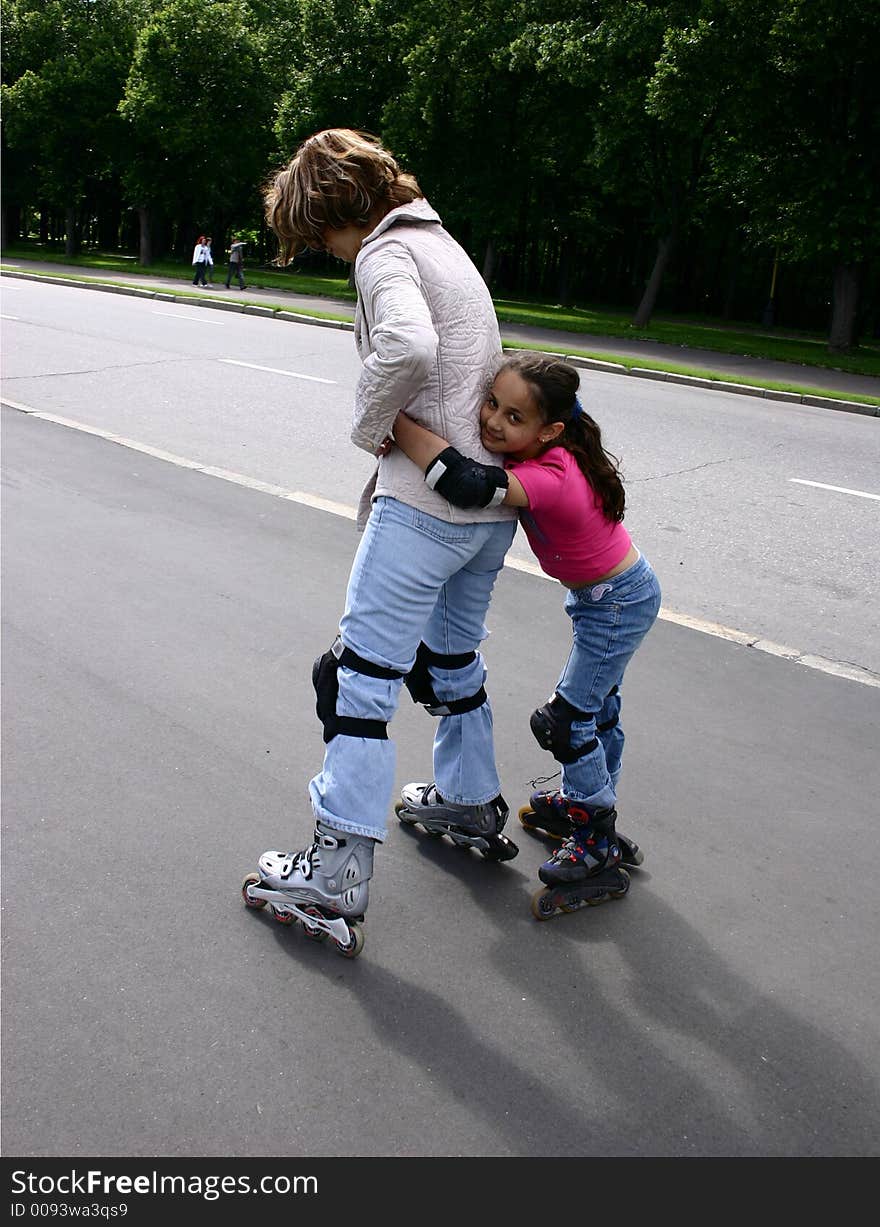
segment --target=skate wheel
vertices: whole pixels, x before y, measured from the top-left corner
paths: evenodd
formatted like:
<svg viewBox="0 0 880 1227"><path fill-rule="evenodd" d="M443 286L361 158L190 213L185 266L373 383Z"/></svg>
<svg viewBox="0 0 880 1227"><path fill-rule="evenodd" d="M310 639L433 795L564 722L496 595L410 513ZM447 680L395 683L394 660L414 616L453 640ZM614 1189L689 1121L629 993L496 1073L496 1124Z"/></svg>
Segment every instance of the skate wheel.
<svg viewBox="0 0 880 1227"><path fill-rule="evenodd" d="M412 816L406 806L402 801L398 801L394 807L394 811L398 818L404 825L411 826L416 825L416 820Z"/></svg>
<svg viewBox="0 0 880 1227"><path fill-rule="evenodd" d="M518 817L521 824L526 830L534 830L538 829L533 822L530 822L529 819L534 817L534 812L530 806L522 806L518 812Z"/></svg>
<svg viewBox="0 0 880 1227"><path fill-rule="evenodd" d="M616 898L620 898L624 896L628 893L631 883L631 879L625 870L619 868L618 871L620 878L620 884L618 888L610 890L611 897Z"/></svg>
<svg viewBox="0 0 880 1227"><path fill-rule="evenodd" d="M306 920L301 920L304 934L309 940L320 942L326 940L329 935L327 931L316 925L309 924ZM321 914L316 909L309 908L303 909L308 915L317 916Z"/></svg>
<svg viewBox="0 0 880 1227"><path fill-rule="evenodd" d="M273 904L272 909L272 914L277 922L284 925L291 925L295 922L296 918L295 914Z"/></svg>
<svg viewBox="0 0 880 1227"><path fill-rule="evenodd" d="M361 952L364 945L364 936L363 931L360 925L354 922L350 922L349 927L351 936L348 943L335 941L335 945L337 953L346 958L356 958Z"/></svg>
<svg viewBox="0 0 880 1227"><path fill-rule="evenodd" d="M255 873L251 873L246 875L243 881L241 890L244 903L249 907L253 909L261 909L266 906L267 901L263 899L257 899L251 898L248 892L248 887L251 886L259 885L261 880L259 874Z"/></svg>
<svg viewBox="0 0 880 1227"><path fill-rule="evenodd" d="M531 909L534 917L541 922L549 919L555 915L556 909L550 892L546 890L540 890L533 895L531 903Z"/></svg>

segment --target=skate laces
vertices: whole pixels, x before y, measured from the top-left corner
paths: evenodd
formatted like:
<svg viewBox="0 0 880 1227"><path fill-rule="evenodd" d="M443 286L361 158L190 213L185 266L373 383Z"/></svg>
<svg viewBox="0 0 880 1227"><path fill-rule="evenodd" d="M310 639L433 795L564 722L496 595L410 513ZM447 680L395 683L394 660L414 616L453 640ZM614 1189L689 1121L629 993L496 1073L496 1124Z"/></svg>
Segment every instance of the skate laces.
<svg viewBox="0 0 880 1227"><path fill-rule="evenodd" d="M334 850L339 847L339 841L331 835L316 828L312 844L297 855L294 861L294 866L307 880L313 876L313 869L321 869L321 849Z"/></svg>
<svg viewBox="0 0 880 1227"><path fill-rule="evenodd" d="M313 860L317 856L317 864L320 868L320 858L318 854L319 847L317 841L296 856L294 863L294 869L302 874L305 879L311 879L313 872Z"/></svg>
<svg viewBox="0 0 880 1227"><path fill-rule="evenodd" d="M538 777L527 782L530 789L535 789L538 785L552 781L561 775L561 771L558 771L551 775L543 777Z"/></svg>
<svg viewBox="0 0 880 1227"><path fill-rule="evenodd" d="M601 838L590 824L577 823L573 832L556 851L552 859L558 859L560 863L564 861L574 862L579 861L585 861L589 858L596 859L597 853L601 855Z"/></svg>

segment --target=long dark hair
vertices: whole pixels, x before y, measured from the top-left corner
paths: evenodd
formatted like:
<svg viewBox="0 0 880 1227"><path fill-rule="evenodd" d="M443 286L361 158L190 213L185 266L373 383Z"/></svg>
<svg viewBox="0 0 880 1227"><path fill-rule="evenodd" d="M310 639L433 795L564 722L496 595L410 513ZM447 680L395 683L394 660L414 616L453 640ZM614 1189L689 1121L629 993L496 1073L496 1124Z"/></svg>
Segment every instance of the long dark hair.
<svg viewBox="0 0 880 1227"><path fill-rule="evenodd" d="M549 446L562 446L572 453L580 469L600 500L606 518L613 521L623 521L625 509L625 494L618 459L606 450L602 443L600 427L582 407L578 398L579 376L577 369L564 361L534 352L522 352L504 360L500 370L513 370L529 384L544 422L564 422L564 430Z"/></svg>

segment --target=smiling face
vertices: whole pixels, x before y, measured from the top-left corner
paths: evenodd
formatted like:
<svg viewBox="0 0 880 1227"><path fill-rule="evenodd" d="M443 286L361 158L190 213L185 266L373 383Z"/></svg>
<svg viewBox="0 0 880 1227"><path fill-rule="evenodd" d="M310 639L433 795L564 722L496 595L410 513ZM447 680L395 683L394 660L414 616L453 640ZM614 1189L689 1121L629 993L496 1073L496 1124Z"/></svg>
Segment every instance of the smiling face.
<svg viewBox="0 0 880 1227"><path fill-rule="evenodd" d="M529 384L516 370L504 369L495 378L488 396L480 409L481 440L485 448L492 453L506 455L515 460L530 459L540 454L565 429L562 422L546 423Z"/></svg>

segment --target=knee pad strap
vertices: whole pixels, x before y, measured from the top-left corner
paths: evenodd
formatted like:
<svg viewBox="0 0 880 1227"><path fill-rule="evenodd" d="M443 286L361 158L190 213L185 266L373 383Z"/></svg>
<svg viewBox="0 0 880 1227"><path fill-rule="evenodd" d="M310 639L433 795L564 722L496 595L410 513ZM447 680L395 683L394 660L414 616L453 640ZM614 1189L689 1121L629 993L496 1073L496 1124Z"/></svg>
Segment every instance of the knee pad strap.
<svg viewBox="0 0 880 1227"><path fill-rule="evenodd" d="M482 685L475 694L458 700L441 701L434 691L429 666L452 670L464 668L473 663L477 655L476 651L454 654L437 653L421 641L413 667L404 678L404 682L412 697L414 702L422 704L431 715L438 716L461 714L475 709L487 701L487 695Z"/></svg>
<svg viewBox="0 0 880 1227"><path fill-rule="evenodd" d="M315 661L312 673L313 685L317 695L316 712L324 727L323 741L327 744L337 735L387 740L387 721L336 715L336 707L338 692L338 668L342 666L372 677L391 680L403 677L403 673L377 664L364 658L342 644L341 638L337 637L330 649Z"/></svg>

